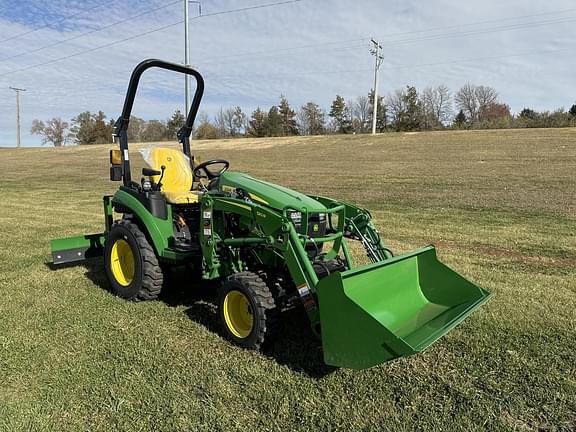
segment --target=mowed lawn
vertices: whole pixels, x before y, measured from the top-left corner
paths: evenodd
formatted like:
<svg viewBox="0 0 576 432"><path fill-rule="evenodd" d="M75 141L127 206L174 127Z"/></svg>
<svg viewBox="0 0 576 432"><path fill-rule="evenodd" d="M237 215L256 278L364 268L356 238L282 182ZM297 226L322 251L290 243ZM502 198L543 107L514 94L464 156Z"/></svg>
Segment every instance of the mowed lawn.
<svg viewBox="0 0 576 432"><path fill-rule="evenodd" d="M295 138L193 142L197 154L203 159L226 158L234 169L306 192L341 198L369 208L389 246L399 254L433 242L442 261L497 296L452 332L422 354L361 371L323 367L320 347L298 312L287 316L277 343L262 354L233 347L219 336L212 296L214 286L174 274L161 301L129 303L110 294L101 261L52 270L48 245L51 238L102 231L102 195L113 193L118 184L108 181L108 146L30 149L0 149L0 431L143 431L376 430L381 431L575 430L576 418L576 129L553 129ZM142 162L135 145L131 156L139 167Z"/></svg>

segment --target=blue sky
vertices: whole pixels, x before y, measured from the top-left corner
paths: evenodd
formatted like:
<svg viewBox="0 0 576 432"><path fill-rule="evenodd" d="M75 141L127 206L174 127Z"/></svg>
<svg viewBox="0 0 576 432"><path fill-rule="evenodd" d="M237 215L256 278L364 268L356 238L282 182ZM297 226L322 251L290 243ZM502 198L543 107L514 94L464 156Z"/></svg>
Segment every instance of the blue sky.
<svg viewBox="0 0 576 432"><path fill-rule="evenodd" d="M421 89L429 85L446 84L454 91L467 82L496 87L503 101L516 112L527 106L540 110L550 110L576 103L575 45L576 39L576 5L573 0L525 1L521 0L472 2L442 0L425 2L413 0L363 0L354 2L338 0L308 0L224 14L220 12L279 2L283 0L202 0L202 16L191 21L192 62L205 76L207 86L202 110L212 115L221 107L238 105L248 112L258 106L268 108L284 94L295 108L311 100L327 109L337 93L350 100L369 91L373 78L373 59L369 53L369 41L372 36L383 43L385 60L380 73L380 93L385 94L408 84ZM120 112L130 71L142 59L154 57L183 63L183 1L165 0L124 1L120 0L26 0L0 0L0 146L15 146L15 96L8 86L27 88L22 97L22 136L24 145L39 145L39 140L28 132L33 119L60 117L67 120L83 110L102 111L112 118ZM144 76L133 114L141 117L165 119L177 108L183 107L183 79L165 72L151 71ZM197 8L191 5L192 17L197 16Z"/></svg>

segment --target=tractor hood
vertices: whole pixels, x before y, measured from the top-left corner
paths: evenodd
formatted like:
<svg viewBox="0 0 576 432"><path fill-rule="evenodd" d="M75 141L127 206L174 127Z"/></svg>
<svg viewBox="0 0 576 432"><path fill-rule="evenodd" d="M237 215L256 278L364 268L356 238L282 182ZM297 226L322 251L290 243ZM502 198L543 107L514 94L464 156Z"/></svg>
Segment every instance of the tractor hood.
<svg viewBox="0 0 576 432"><path fill-rule="evenodd" d="M224 192L231 192L236 189L241 189L248 193L250 198L255 202L278 210L282 210L287 207L291 208L298 211L319 212L326 211L326 206L302 193L281 186L257 179L245 174L237 172L226 172L222 174L220 181L220 189Z"/></svg>

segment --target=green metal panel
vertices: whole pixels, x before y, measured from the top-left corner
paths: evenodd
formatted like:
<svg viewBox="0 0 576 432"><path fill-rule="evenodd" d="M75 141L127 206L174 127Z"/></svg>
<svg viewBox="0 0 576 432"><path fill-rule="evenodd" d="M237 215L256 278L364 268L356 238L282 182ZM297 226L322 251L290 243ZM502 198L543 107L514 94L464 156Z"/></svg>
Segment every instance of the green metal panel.
<svg viewBox="0 0 576 432"><path fill-rule="evenodd" d="M174 259L175 252L167 250L173 242L172 209L170 205L167 206L168 216L166 220L159 218L153 216L139 200L128 193L119 189L113 196L113 203L117 203L129 209L144 225L152 241L157 254L163 257Z"/></svg>
<svg viewBox="0 0 576 432"><path fill-rule="evenodd" d="M317 286L324 357L326 363L335 366L359 369L370 367L398 357L410 355L425 349L449 331L490 298L491 294L462 277L438 260L434 248L430 246L411 253L341 273L335 273L321 280Z"/></svg>
<svg viewBox="0 0 576 432"><path fill-rule="evenodd" d="M220 187L224 192L237 188L241 188L250 194L250 198L255 202L280 210L288 207L298 211L319 212L325 211L325 205L306 195L288 188L253 178L250 176L242 173L229 171L222 174L220 181Z"/></svg>

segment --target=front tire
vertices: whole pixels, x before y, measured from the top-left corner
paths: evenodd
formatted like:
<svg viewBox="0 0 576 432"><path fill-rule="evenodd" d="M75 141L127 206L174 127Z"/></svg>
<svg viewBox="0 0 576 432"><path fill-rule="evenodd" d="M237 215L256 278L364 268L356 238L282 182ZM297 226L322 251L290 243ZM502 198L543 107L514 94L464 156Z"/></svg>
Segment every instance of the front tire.
<svg viewBox="0 0 576 432"><path fill-rule="evenodd" d="M224 336L233 343L245 348L258 350L266 343L272 341L279 319L279 311L269 287L257 274L250 272L241 272L230 276L224 281L220 289L218 299L218 314Z"/></svg>
<svg viewBox="0 0 576 432"><path fill-rule="evenodd" d="M153 249L139 227L128 220L121 220L114 223L107 237L104 253L106 273L113 291L120 297L130 300L149 300L156 299L161 291L163 280L163 274Z"/></svg>

